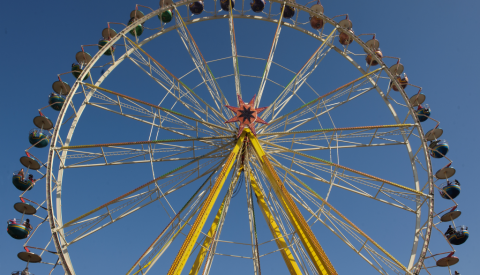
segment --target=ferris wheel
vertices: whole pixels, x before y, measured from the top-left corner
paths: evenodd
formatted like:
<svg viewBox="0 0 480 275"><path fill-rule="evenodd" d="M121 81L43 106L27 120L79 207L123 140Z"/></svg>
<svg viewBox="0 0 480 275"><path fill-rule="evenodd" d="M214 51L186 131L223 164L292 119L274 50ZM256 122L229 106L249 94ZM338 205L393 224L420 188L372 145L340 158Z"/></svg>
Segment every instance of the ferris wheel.
<svg viewBox="0 0 480 275"><path fill-rule="evenodd" d="M15 187L22 192L14 208L23 218L8 221L8 232L14 239L26 239L18 258L27 263L26 275L32 262L52 265L51 273L62 268L65 274L84 274L85 264L76 262L82 252L75 246L98 245L98 236L111 247L127 243L143 250L135 258L124 259L111 248L90 256L104 265L126 265L126 274L145 274L151 271L163 274L217 274L227 267L238 273L343 274L355 266L358 274L414 274L436 272L459 274L450 267L459 262L453 245L462 245L469 237L468 227L454 225L461 214L455 199L460 193L460 181L451 179L456 172L447 156L449 144L441 138L443 130L432 116L421 87L411 83L399 58L380 49L380 40L372 33L353 33L353 22L347 14L327 17L320 1L307 2L253 0L250 4L233 0L209 1L180 1L162 0L158 10L136 4L127 24L108 22L98 43L81 45L70 71L58 75L46 105L33 120L36 128L29 133L30 146L20 161L25 168L14 173L12 180ZM229 29L229 55L208 59L195 39L202 34L202 25L212 21ZM262 33L270 39L267 56L246 56L237 44L242 24L271 24L273 33ZM284 32L308 38L316 47L306 54L300 48L297 54L308 57L291 68L281 46ZM157 54L152 44L172 41L175 36L180 47ZM27 198L30 193L41 191L33 186L46 185L46 198L44 203ZM44 224L49 224L50 240L36 238L36 231ZM157 216L158 221L138 222L142 210ZM449 161L434 173L431 158ZM114 231L126 226L135 233L120 236ZM43 113L59 112L55 122ZM440 195L439 210L434 208L434 195ZM173 55L177 62L162 62ZM211 48L221 41L211 38ZM153 237L145 244L142 237ZM432 245L432 237L441 245ZM68 85L67 76L75 81ZM244 210L234 211L240 204ZM235 218L242 211L244 218Z"/></svg>

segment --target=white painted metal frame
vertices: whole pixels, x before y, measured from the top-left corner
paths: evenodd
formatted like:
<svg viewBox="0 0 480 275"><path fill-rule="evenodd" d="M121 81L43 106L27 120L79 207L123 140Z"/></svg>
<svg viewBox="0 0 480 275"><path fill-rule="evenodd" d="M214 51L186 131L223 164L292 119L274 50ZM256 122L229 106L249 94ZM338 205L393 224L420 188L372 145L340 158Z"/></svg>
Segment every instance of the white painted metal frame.
<svg viewBox="0 0 480 275"><path fill-rule="evenodd" d="M53 240L66 274L75 274L65 242L61 236L64 236L63 227L61 195L63 178L63 169L58 170L57 181L53 177L53 166L57 150L57 142L68 147L76 126L85 108L94 94L93 90L84 94L86 98L78 110L70 126L70 130L64 142L60 139L59 133L64 121L68 108L62 109L57 121L48 157L46 191L50 225L53 231ZM427 236L423 244L421 255L417 257L417 246L419 242L419 233L415 234L411 257L407 267L413 271L420 270L427 248L432 225L430 217L427 222L425 236ZM423 137L423 131L409 104L408 98L399 84L381 60L377 60L381 65L388 76L399 89L400 93L408 107L410 115L416 123L417 136ZM136 26L132 25L121 31L111 42L98 52L89 64L85 67L80 79L89 71L108 48L126 35L126 34ZM429 192L432 196L427 201L430 213L433 212L433 188L432 183L433 177L426 142L421 139L429 180ZM420 190L420 186L415 163L415 159L406 133L402 133L403 140L411 160L416 190ZM389 99L376 84L377 79L369 77L368 79L389 108L397 124L401 123ZM97 81L95 85L100 86L104 79L123 61L137 49L132 47L127 53L116 60ZM333 46L331 48L344 57L362 73L367 73L349 55L349 53ZM295 29L314 37L321 41L325 41L325 38L303 29L299 26L283 22L282 25ZM278 20L258 16L242 15L230 15L230 19L237 18L243 18L260 20L278 23ZM164 29L139 43L140 47L149 41L175 28L171 27ZM164 7L143 17L139 23L144 22L171 7ZM198 18L184 23L188 24L209 20L225 18L229 16L218 16L214 17ZM70 105L75 94L80 85L77 81L73 86L71 94L67 97L66 105ZM341 29L336 22L322 14L314 14L339 30ZM372 54L370 49L356 36L346 32L357 43L365 49L368 53ZM295 7L299 11L314 13L308 8L288 1L288 5ZM417 210L416 232L420 232L421 212ZM177 2L174 6L188 5L194 0ZM69 153L67 149L62 152L61 158L65 159ZM57 199L53 205L52 194L55 190ZM418 210L423 203L417 202ZM284 2L275 0L271 2L283 3ZM55 188L51 185L56 182ZM120 100L118 99L119 106L121 106ZM57 210L54 212L54 205ZM376 55L372 55L377 59Z"/></svg>

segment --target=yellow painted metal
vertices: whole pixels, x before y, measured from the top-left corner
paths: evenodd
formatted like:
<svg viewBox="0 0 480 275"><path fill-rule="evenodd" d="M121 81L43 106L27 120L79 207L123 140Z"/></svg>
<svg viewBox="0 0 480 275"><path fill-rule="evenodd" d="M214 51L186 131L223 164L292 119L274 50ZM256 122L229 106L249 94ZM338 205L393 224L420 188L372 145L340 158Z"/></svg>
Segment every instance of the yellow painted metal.
<svg viewBox="0 0 480 275"><path fill-rule="evenodd" d="M203 261L207 253L207 249L210 247L213 237L213 236L216 231L218 227L220 218L224 208L225 201L229 193L228 191L223 201L207 234L202 245L194 263L189 273L190 275L194 274L197 275L203 263ZM237 180L242 172L242 169L239 169L237 173Z"/></svg>
<svg viewBox="0 0 480 275"><path fill-rule="evenodd" d="M386 255L401 268L408 273L409 273L408 269L401 263L395 258L389 254L386 250L377 243L361 230L352 222L349 220L329 203L325 200L306 184L303 182L290 171L287 169L285 169L281 168L290 175L298 182L307 189L317 198L322 201L322 204L328 207L334 212L338 215L347 223L351 226L361 235L366 238L368 242L369 242L375 246ZM317 218L318 219L317 215L313 215Z"/></svg>
<svg viewBox="0 0 480 275"><path fill-rule="evenodd" d="M222 188L224 183L242 146L247 133L243 132L237 141L218 177L209 194L205 200L201 209L192 227L180 249L168 273L170 275L176 275L181 273L191 253L201 231Z"/></svg>
<svg viewBox="0 0 480 275"><path fill-rule="evenodd" d="M287 244L281 232L279 227L275 221L272 214L267 206L263 195L257 184L255 179L251 173L250 176L250 182L253 189L256 195L258 204L266 221L278 247L287 266L290 274L302 274L302 273L296 262L294 257Z"/></svg>
<svg viewBox="0 0 480 275"><path fill-rule="evenodd" d="M306 221L273 168L258 140L248 128L243 131L246 132L250 141L260 160L267 177L271 183L274 191L279 199L284 209L287 213L291 223L294 226L299 237L318 273L324 275L331 275L338 274L320 245L318 241L308 225Z"/></svg>
<svg viewBox="0 0 480 275"><path fill-rule="evenodd" d="M190 274L198 274L199 271L203 263L203 261L206 255L212 241L214 233L215 233L218 227L220 218L224 208L225 200L225 198L221 205L209 230L207 236L206 236L194 263L189 273Z"/></svg>

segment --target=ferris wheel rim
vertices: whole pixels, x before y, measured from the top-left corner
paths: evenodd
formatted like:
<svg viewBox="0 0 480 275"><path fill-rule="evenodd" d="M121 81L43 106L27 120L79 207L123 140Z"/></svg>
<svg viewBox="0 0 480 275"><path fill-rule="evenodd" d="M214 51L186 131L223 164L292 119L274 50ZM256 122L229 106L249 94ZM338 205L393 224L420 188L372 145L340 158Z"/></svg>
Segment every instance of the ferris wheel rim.
<svg viewBox="0 0 480 275"><path fill-rule="evenodd" d="M291 2L286 2L291 6L293 6L301 10L322 18L332 25L337 29L340 29L336 22L322 14L317 13L304 6ZM189 4L196 1L192 0L175 3L175 5L162 8L148 14L141 18L142 22L146 21L166 10L170 8ZM388 69L382 60L377 60L394 84L398 86L402 96L408 106L410 106L408 98L398 82ZM50 149L48 161L47 194L49 193L49 186L51 190L51 179L52 175L51 170L53 166L53 161L55 157ZM87 68L79 78L82 79L83 75L89 73L92 67L109 47L110 46L106 46L98 52L93 59L93 62L89 63ZM208 16L206 17L186 22L188 24L192 24L210 20L229 18L226 16ZM61 188L57 189L57 191L60 195L57 200L57 219L56 224L62 224L61 213ZM262 18L258 18L258 16L240 15L233 15L234 18L256 19L275 23L279 20ZM101 84L111 71L112 71L126 58L123 58L127 53L119 59L121 62L115 62L115 65L108 69L105 73L105 77L101 77L96 84ZM356 36L348 32L345 32L358 44L363 47L366 52L371 51L365 44L365 43ZM127 33L136 26L134 25L127 27L117 34L118 39L112 39L112 44L119 40L122 36L127 34ZM67 98L66 104L70 103L81 81L77 80L73 86L70 94ZM296 26L284 22L283 25L311 35L312 33ZM415 115L413 113L411 107L410 109L411 116L417 121L417 127L416 127L420 134L423 134L423 130ZM59 131L55 128L54 142L51 143L51 148L53 148L57 141L59 136ZM145 39L139 45L141 46L154 39L158 33ZM64 109L61 112L62 117L57 122L58 130L64 118ZM353 60L349 61L353 65L357 64L357 68L361 73L365 74L362 68ZM47 202L50 209L54 207L50 197ZM433 179L432 172L430 167L429 176L430 182ZM75 127L71 128L72 134L81 115L76 119ZM60 253L63 258L64 250L57 247L57 251L61 251ZM340 49L333 45L331 47L340 53ZM51 215L51 225L55 223L53 215ZM429 159L428 151L424 150L427 159ZM283 1L274 0L271 2L283 3ZM160 36L168 31L161 31L163 32L157 36ZM341 55L348 60L347 55L341 54ZM398 116L394 115L395 119L399 122ZM422 140L422 144L426 147L426 142ZM433 195L430 202L433 206ZM68 256L68 248L65 247L66 253ZM68 260L66 260L67 265L72 263ZM374 53L373 56L374 59L378 59ZM56 246L58 241L54 236ZM430 161L427 161L427 165L430 166ZM379 91L379 86L375 88ZM59 177L60 182L63 179ZM406 141L408 145L408 139ZM393 110L391 106L391 111ZM54 233L53 235L58 235Z"/></svg>

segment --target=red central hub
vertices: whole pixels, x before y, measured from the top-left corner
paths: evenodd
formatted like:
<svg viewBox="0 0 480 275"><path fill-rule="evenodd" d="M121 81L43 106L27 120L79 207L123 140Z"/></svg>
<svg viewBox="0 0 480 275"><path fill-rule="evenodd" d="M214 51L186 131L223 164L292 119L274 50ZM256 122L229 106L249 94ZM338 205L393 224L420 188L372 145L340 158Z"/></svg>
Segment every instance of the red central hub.
<svg viewBox="0 0 480 275"><path fill-rule="evenodd" d="M258 118L258 114L268 108L266 107L258 108L254 108L255 94L250 102L246 103L242 100L240 96L238 96L239 103L239 107L235 107L226 105L227 108L234 112L235 116L224 123L238 122L240 123L238 131L237 137L239 137L246 125L256 137L255 125L253 124L256 122L269 125L268 123L259 117Z"/></svg>

